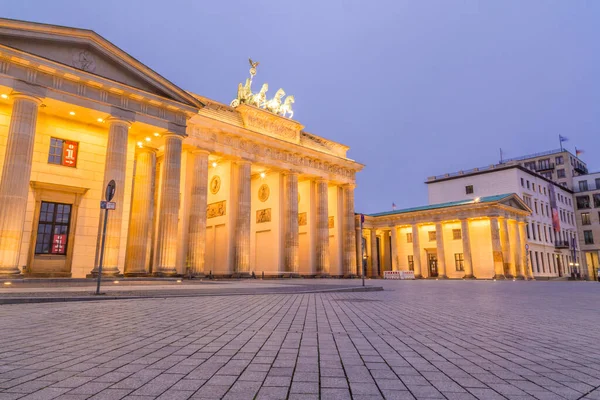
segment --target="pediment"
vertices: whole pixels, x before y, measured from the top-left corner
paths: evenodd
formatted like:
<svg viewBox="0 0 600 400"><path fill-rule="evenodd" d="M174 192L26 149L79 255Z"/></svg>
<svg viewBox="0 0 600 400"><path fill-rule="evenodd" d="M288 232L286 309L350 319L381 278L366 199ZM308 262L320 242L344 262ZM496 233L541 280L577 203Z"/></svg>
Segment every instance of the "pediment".
<svg viewBox="0 0 600 400"><path fill-rule="evenodd" d="M197 107L201 104L188 93L175 85L92 31L0 19L0 44L39 57L52 61L148 92L158 96L168 98L192 106Z"/></svg>
<svg viewBox="0 0 600 400"><path fill-rule="evenodd" d="M522 211L531 212L531 211L523 201L515 194L512 195L500 201L499 203L509 207L517 209Z"/></svg>

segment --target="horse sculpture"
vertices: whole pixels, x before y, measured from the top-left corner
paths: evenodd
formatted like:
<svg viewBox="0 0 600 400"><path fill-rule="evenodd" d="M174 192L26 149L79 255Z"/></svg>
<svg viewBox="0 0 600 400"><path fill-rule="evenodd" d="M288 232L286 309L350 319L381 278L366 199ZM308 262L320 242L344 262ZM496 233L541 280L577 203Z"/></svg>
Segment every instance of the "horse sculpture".
<svg viewBox="0 0 600 400"><path fill-rule="evenodd" d="M286 116L291 119L292 118L294 113L292 109L292 105L295 101L294 96L290 95L291 96L287 96L283 104L280 106L279 111L279 115L286 117Z"/></svg>
<svg viewBox="0 0 600 400"><path fill-rule="evenodd" d="M268 84L264 83L261 88L259 92L253 95L248 102L248 104L258 107L263 108L267 101L266 94L268 90Z"/></svg>
<svg viewBox="0 0 600 400"><path fill-rule="evenodd" d="M276 93L273 99L272 99L266 103L266 109L271 112L277 114L279 113L282 102L282 98L285 94L284 90L280 88Z"/></svg>

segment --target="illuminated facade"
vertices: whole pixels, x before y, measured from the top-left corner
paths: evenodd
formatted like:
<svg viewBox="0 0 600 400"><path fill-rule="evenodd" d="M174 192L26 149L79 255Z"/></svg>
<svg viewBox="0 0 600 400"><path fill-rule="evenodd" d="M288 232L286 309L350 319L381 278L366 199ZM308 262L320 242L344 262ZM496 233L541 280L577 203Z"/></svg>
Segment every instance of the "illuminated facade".
<svg viewBox="0 0 600 400"><path fill-rule="evenodd" d="M100 202L108 181L116 181L116 210L109 212L103 272L109 275L195 275L246 276L252 272L274 276L297 275L351 276L357 274L354 214L355 175L363 166L346 157L347 147L304 131L301 124L292 119L291 100L276 101L263 108L243 103L228 106L182 90L92 31L0 19L0 275L59 276L83 277L98 271L101 224Z"/></svg>
<svg viewBox="0 0 600 400"><path fill-rule="evenodd" d="M367 215L363 225L363 245L367 277L382 277L385 271L414 271L416 278L457 279L528 279L534 277L527 262L526 243L526 220L532 210L514 193L431 205L382 213Z"/></svg>

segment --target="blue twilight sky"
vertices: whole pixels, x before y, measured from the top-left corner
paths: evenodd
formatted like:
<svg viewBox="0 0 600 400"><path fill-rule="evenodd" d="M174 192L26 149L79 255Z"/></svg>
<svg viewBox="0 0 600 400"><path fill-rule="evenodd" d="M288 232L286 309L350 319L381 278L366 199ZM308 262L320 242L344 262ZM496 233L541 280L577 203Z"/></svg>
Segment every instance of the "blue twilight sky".
<svg viewBox="0 0 600 400"><path fill-rule="evenodd" d="M600 0L315 0L289 1L273 0L109 0L95 1L69 0L0 0L0 16L92 29L183 88L228 104L235 95L237 84L248 76L248 56L260 62L256 86L268 81L271 97L279 86L296 97L295 117L308 131L351 146L349 156L367 166L358 176L356 211L365 212L389 211L393 201L400 207L426 204L426 177L498 162L500 146L508 157L558 148L558 134L569 137L566 147L574 153L574 146L586 150L582 158L593 171L600 170Z"/></svg>

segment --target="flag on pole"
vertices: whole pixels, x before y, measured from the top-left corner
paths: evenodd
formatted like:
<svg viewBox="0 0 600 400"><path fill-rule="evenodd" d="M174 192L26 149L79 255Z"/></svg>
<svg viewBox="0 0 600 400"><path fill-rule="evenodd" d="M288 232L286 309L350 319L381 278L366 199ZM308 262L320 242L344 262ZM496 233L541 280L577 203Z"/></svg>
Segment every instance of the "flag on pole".
<svg viewBox="0 0 600 400"><path fill-rule="evenodd" d="M569 140L568 138L561 135L559 135L559 140L561 143Z"/></svg>
<svg viewBox="0 0 600 400"><path fill-rule="evenodd" d="M575 148L576 157L578 157L582 154L585 152L581 149L579 149Z"/></svg>
<svg viewBox="0 0 600 400"><path fill-rule="evenodd" d="M396 210L396 206L397 207L395 203L393 201L392 206L392 210Z"/></svg>

